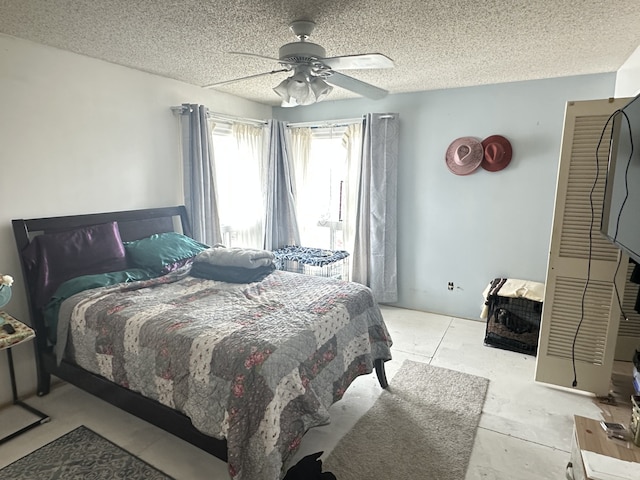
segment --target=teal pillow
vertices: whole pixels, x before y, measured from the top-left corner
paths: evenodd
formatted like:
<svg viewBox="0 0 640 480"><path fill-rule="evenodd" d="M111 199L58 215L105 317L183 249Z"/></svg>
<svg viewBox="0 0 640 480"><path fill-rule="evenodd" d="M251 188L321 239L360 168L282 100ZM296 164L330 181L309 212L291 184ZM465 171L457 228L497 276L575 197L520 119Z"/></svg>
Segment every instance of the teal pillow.
<svg viewBox="0 0 640 480"><path fill-rule="evenodd" d="M200 243L189 237L179 233L173 232L155 234L137 241L124 242L127 258L131 265L140 268L149 269L160 274L165 274L184 264L202 251L210 247Z"/></svg>

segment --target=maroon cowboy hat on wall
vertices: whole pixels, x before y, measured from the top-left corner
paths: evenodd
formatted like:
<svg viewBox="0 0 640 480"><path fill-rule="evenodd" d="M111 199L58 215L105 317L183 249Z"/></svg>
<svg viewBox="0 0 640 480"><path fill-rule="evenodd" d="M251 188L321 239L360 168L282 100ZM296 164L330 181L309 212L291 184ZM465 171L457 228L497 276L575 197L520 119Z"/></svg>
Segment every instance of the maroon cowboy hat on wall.
<svg viewBox="0 0 640 480"><path fill-rule="evenodd" d="M496 172L505 168L508 166L512 158L512 147L508 139L499 135L494 135L488 137L482 141L482 145L484 153L484 157L481 163L482 168L491 172Z"/></svg>

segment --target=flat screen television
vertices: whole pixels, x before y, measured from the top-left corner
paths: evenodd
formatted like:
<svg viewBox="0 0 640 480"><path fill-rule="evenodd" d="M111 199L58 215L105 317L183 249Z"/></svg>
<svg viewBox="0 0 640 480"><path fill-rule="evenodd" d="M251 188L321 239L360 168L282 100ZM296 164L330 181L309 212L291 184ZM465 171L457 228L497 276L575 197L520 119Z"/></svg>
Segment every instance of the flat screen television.
<svg viewBox="0 0 640 480"><path fill-rule="evenodd" d="M603 208L601 231L611 242L626 253L635 261L640 263L640 94L614 115Z"/></svg>

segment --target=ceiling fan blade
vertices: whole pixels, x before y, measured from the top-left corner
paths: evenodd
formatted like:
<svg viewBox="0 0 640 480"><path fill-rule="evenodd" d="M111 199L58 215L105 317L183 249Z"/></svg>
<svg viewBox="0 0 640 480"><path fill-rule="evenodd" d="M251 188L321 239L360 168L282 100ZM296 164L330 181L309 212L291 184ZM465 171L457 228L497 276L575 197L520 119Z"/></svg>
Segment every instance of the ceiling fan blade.
<svg viewBox="0 0 640 480"><path fill-rule="evenodd" d="M232 51L234 52L228 52L226 53L237 55L252 57L264 59L282 64L294 64L297 62L294 62L282 59L283 60L273 57L271 57L258 54L243 52L238 52Z"/></svg>
<svg viewBox="0 0 640 480"><path fill-rule="evenodd" d="M210 88L217 87L241 81L268 75L284 72L288 72L291 70L287 68L282 68L284 69L275 70L247 76L225 81L215 83L203 86L202 88Z"/></svg>
<svg viewBox="0 0 640 480"><path fill-rule="evenodd" d="M365 97L377 100L385 97L388 93L388 91L349 76L334 71L331 74L324 78L326 82L351 91Z"/></svg>
<svg viewBox="0 0 640 480"><path fill-rule="evenodd" d="M322 63L334 70L361 69L375 69L390 68L394 67L394 62L388 57L382 54L376 53L371 53L369 54L350 55L344 56L332 57L321 59Z"/></svg>
<svg viewBox="0 0 640 480"><path fill-rule="evenodd" d="M226 53L237 55L247 56L260 58L272 61L278 62L280 61L278 58L270 57L258 54L244 52L231 51Z"/></svg>

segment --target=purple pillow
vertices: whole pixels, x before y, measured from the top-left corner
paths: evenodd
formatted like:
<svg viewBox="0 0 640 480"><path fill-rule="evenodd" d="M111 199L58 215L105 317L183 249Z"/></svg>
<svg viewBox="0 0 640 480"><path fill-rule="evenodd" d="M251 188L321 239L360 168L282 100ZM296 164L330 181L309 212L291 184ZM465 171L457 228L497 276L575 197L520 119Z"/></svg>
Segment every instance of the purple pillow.
<svg viewBox="0 0 640 480"><path fill-rule="evenodd" d="M127 268L125 249L119 233L117 222L111 222L67 231L36 236L33 240L24 250L22 254L25 260L32 284L32 292L37 308L45 306L60 284L72 278L82 275L104 273L123 270Z"/></svg>

